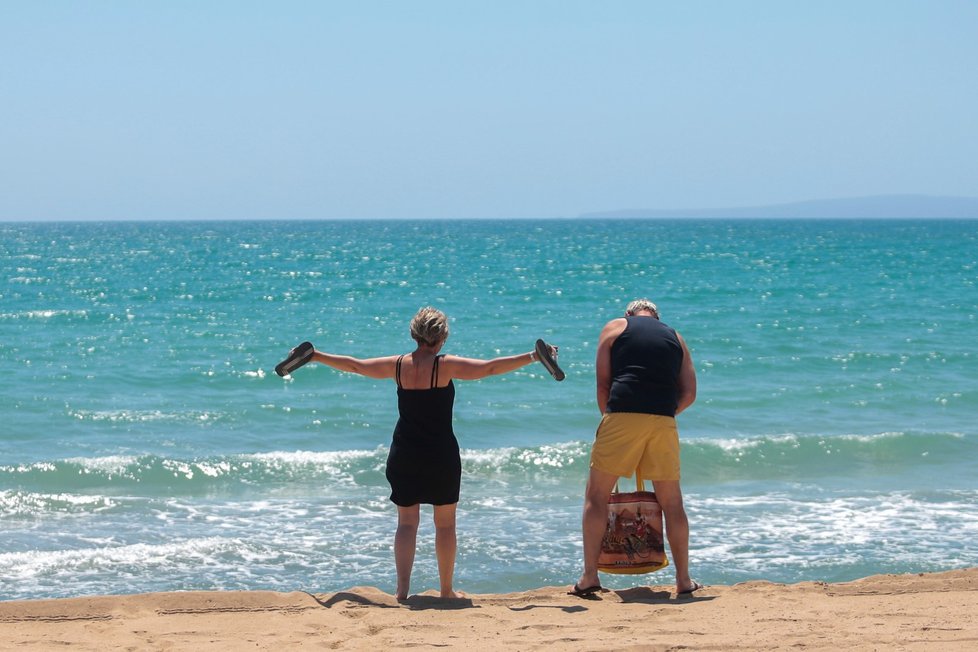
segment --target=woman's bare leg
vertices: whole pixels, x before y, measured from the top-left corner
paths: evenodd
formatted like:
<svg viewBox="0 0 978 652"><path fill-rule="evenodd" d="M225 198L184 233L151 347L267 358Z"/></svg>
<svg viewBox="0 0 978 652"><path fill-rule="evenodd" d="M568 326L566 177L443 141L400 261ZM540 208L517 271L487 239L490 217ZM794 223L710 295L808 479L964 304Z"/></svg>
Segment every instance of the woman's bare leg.
<svg viewBox="0 0 978 652"><path fill-rule="evenodd" d="M394 551L397 580L396 598L400 600L406 599L409 594L411 574L415 557L417 533L420 519L420 505L416 504L408 507L398 506L398 524L394 540Z"/></svg>
<svg viewBox="0 0 978 652"><path fill-rule="evenodd" d="M454 598L462 596L453 590L453 579L457 548L456 523L456 504L434 506L434 522L436 531L435 544L440 580L440 598Z"/></svg>

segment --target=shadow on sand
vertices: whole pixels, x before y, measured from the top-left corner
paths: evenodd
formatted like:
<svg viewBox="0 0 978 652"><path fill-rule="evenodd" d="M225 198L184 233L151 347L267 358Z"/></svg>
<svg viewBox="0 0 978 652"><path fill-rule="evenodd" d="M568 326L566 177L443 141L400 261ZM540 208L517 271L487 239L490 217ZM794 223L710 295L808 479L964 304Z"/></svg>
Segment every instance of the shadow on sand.
<svg viewBox="0 0 978 652"><path fill-rule="evenodd" d="M346 591L333 594L324 600L314 595L310 594L322 607L332 608L344 602L366 607L391 608L396 609L406 607L412 610L453 610L473 608L480 608L468 598L442 598L433 596L413 595L404 600L397 600L389 595L384 597L388 599L378 600L355 592Z"/></svg>
<svg viewBox="0 0 978 652"><path fill-rule="evenodd" d="M613 591L620 597L622 603L659 604L680 604L688 602L697 602L714 600L716 596L706 596L698 593L678 595L666 590L654 590L648 587L637 587L633 588Z"/></svg>

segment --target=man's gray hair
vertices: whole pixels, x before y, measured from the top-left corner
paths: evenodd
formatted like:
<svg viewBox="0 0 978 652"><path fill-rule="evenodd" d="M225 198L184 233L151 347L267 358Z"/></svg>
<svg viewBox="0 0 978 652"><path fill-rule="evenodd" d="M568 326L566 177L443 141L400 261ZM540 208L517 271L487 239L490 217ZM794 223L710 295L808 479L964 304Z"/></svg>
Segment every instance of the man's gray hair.
<svg viewBox="0 0 978 652"><path fill-rule="evenodd" d="M647 299L637 299L628 304L626 311L626 315L633 316L642 311L650 311L654 317L659 318L659 314L656 304Z"/></svg>

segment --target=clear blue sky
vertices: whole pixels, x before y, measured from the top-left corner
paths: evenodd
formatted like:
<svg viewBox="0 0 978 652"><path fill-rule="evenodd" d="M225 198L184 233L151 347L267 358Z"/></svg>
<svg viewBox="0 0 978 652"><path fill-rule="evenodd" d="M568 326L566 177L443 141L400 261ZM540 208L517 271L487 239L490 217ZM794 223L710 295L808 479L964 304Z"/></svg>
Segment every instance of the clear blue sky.
<svg viewBox="0 0 978 652"><path fill-rule="evenodd" d="M456 217L556 217L612 209L726 207L877 194L978 195L978 2L970 0L710 1L375 1L323 2L0 0L0 220Z"/></svg>

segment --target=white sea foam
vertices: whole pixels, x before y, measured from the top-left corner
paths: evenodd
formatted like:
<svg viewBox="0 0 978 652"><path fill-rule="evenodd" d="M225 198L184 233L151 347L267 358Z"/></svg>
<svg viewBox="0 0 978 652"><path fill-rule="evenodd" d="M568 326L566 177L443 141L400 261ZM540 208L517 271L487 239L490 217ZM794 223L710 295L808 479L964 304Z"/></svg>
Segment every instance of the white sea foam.
<svg viewBox="0 0 978 652"><path fill-rule="evenodd" d="M16 473L23 474L37 471L42 472L52 472L57 470L57 466L52 462L37 462L32 463L13 465L6 465L0 466L0 472L9 473Z"/></svg>
<svg viewBox="0 0 978 652"><path fill-rule="evenodd" d="M346 463L378 457L385 449L379 447L373 450L316 451L276 451L264 453L257 453L239 456L244 460L257 460L272 466L295 466L302 465L329 466L341 463Z"/></svg>
<svg viewBox="0 0 978 652"><path fill-rule="evenodd" d="M109 497L97 495L85 495L65 493L40 493L17 490L5 490L0 492L0 514L4 517L29 516L44 516L56 513L91 512L96 512L111 508L117 505L117 501Z"/></svg>
<svg viewBox="0 0 978 652"><path fill-rule="evenodd" d="M772 436L737 438L726 438L714 439L700 438L689 440L692 443L710 445L714 445L727 452L733 452L746 450L756 448L764 444L771 442L797 446L800 438L794 434L783 434Z"/></svg>
<svg viewBox="0 0 978 652"><path fill-rule="evenodd" d="M69 458L64 461L80 466L79 473L85 474L92 473L97 473L107 475L121 475L126 473L133 465L137 464L139 458L135 456L131 456L116 455L114 456L108 456L92 458Z"/></svg>
<svg viewBox="0 0 978 652"><path fill-rule="evenodd" d="M579 460L589 452L589 444L582 442L566 442L564 443L543 445L529 448L505 447L490 449L462 449L461 454L463 462L494 467L499 467L509 463L515 463L522 466L537 467L563 468Z"/></svg>
<svg viewBox="0 0 978 652"><path fill-rule="evenodd" d="M936 502L905 492L842 496L815 494L807 499L796 494L775 493L753 496L707 497L692 496L687 499L694 541L703 541L703 546L693 546L694 562L707 565L726 564L733 568L779 575L792 568L830 568L847 565L889 568L911 567L933 556L939 556L978 535L978 514L973 507L978 501L978 492L955 492ZM977 549L968 563L978 561Z"/></svg>
<svg viewBox="0 0 978 652"><path fill-rule="evenodd" d="M217 555L239 549L242 545L240 541L218 537L206 537L158 544L142 543L71 550L37 550L0 554L0 576L16 577L19 581L47 575L70 575L75 572L87 573L109 571L126 573L135 572L149 572L158 567L171 567L175 565L190 566L212 562Z"/></svg>

